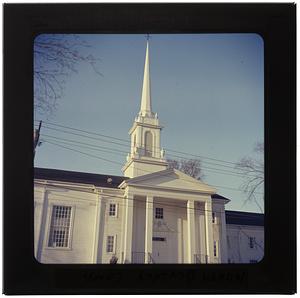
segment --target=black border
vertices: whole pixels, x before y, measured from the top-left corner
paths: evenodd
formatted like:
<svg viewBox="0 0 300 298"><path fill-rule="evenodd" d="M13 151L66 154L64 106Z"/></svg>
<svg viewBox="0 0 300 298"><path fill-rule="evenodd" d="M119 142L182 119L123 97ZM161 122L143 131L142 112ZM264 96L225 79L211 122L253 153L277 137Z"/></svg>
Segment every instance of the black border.
<svg viewBox="0 0 300 298"><path fill-rule="evenodd" d="M295 293L296 289L296 106L295 26L296 8L294 3L280 4L176 4L4 4L4 180L4 204L3 208L4 224L4 294L60 294L177 293ZM32 131L33 123L32 42L35 35L46 32L101 33L239 33L248 32L260 34L264 38L265 54L265 152L266 170L265 257L260 263L248 265L243 264L195 265L102 265L43 265L36 262L33 257L33 156Z"/></svg>

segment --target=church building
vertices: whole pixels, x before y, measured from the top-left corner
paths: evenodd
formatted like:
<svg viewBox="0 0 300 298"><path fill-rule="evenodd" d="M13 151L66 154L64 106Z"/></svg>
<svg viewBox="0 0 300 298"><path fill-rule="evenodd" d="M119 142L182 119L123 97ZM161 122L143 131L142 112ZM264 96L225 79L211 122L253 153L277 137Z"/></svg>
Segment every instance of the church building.
<svg viewBox="0 0 300 298"><path fill-rule="evenodd" d="M140 110L129 131L131 144L123 170L124 176L116 176L40 168L35 168L34 181L34 256L40 263L115 263L119 264L130 263L169 263L173 264L188 263L253 263L261 261L264 254L264 219L262 214L225 210L226 205L230 200L218 194L215 188L176 169L169 169L161 143L161 128L157 113L152 112L149 64L149 42L147 42L142 93Z"/></svg>

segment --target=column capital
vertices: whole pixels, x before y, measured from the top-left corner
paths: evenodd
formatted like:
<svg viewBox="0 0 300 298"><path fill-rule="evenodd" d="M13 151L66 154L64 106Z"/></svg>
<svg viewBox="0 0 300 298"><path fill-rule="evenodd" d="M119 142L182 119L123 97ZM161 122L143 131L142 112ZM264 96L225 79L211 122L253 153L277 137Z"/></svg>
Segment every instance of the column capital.
<svg viewBox="0 0 300 298"><path fill-rule="evenodd" d="M152 202L153 204L154 198L155 197L151 195L147 195L146 198L147 203L148 202Z"/></svg>
<svg viewBox="0 0 300 298"><path fill-rule="evenodd" d="M134 193L132 191L126 190L125 191L124 196L125 198L130 197L134 197Z"/></svg>

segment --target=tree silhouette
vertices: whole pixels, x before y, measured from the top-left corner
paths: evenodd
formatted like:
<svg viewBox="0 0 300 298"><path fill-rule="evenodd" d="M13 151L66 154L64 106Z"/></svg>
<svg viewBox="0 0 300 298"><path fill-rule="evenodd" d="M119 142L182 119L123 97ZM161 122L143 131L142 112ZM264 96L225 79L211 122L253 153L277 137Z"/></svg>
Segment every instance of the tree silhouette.
<svg viewBox="0 0 300 298"><path fill-rule="evenodd" d="M71 75L77 72L77 68L80 63L86 63L90 65L97 74L101 75L97 68L97 63L99 60L92 55L85 53L87 48L91 47L88 43L83 40L81 36L73 34L43 34L36 37L33 50L34 54L34 111L40 114L51 115L57 108L58 101L63 95L66 78Z"/></svg>
<svg viewBox="0 0 300 298"><path fill-rule="evenodd" d="M204 175L201 168L201 161L198 159L183 159L179 160L167 159L169 169L177 169L190 176L198 180L200 180L204 178Z"/></svg>
<svg viewBox="0 0 300 298"><path fill-rule="evenodd" d="M255 146L253 151L255 152L257 156L256 158L250 157L244 157L237 163L236 167L240 172L240 173L244 175L244 181L241 187L246 194L247 194L247 198L245 202L253 202L257 205L261 212L263 212L263 209L260 204L255 194L258 189L261 189L264 184L264 162L263 158L264 150L264 142L258 142Z"/></svg>

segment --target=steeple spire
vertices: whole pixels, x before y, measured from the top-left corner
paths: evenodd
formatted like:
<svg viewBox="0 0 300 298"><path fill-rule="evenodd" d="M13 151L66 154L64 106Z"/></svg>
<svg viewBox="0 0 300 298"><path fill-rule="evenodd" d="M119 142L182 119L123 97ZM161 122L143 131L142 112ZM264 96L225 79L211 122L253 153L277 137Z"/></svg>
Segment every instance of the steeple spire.
<svg viewBox="0 0 300 298"><path fill-rule="evenodd" d="M135 119L132 127L129 132L131 139L131 145L130 152L127 156L127 160L123 168L124 175L131 178L147 174L148 173L159 171L167 169L168 164L165 159L165 153L161 146L160 138L162 126L160 126L157 114L152 112L151 101L150 87L149 54L149 35L147 35L147 41L145 61L143 84L142 92L141 105L138 115Z"/></svg>
<svg viewBox="0 0 300 298"><path fill-rule="evenodd" d="M151 100L150 76L149 57L149 37L147 37L146 55L145 58L144 74L143 81L142 95L141 102L140 115L145 116L151 116L153 115L152 111Z"/></svg>

